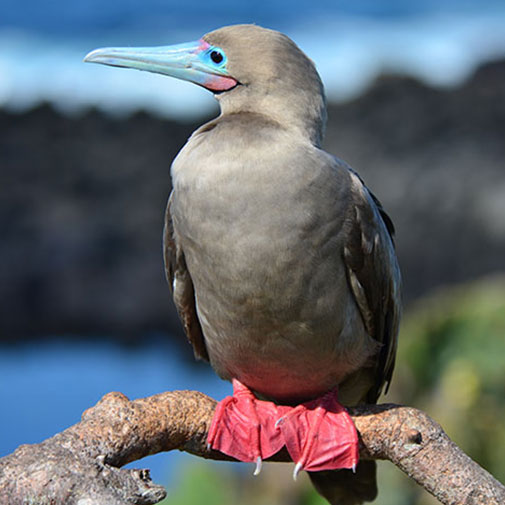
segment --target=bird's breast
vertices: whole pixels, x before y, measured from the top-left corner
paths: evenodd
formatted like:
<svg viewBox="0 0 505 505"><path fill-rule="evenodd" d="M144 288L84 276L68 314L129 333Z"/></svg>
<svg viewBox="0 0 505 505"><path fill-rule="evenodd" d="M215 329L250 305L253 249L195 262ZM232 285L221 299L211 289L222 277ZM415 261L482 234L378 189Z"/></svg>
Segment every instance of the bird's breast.
<svg viewBox="0 0 505 505"><path fill-rule="evenodd" d="M276 398L312 395L332 387L348 370L336 366L348 342L339 339L345 326L356 323L356 310L346 285L346 275L340 260L342 245L342 216L345 212L345 201L338 198L342 190L337 176L309 159L308 166L300 166L300 156L287 165L260 163L257 156L247 164L244 159L208 156L202 166L188 165L186 170L180 166L174 180L174 191L172 199L174 228L183 249L194 286L198 313L212 365L223 378L238 378L255 390Z"/></svg>

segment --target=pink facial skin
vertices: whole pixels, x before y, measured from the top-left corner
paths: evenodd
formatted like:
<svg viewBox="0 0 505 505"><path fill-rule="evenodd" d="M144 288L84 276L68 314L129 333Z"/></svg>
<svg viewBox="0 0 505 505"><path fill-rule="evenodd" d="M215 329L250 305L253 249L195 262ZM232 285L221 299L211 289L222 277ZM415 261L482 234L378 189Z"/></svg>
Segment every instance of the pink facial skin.
<svg viewBox="0 0 505 505"><path fill-rule="evenodd" d="M237 85L237 81L230 77L222 76L210 75L208 80L203 83L203 86L208 89L214 91L225 91L231 89Z"/></svg>
<svg viewBox="0 0 505 505"><path fill-rule="evenodd" d="M199 50L204 51L211 47L209 43L202 38L203 39L199 39L200 44L199 49Z"/></svg>

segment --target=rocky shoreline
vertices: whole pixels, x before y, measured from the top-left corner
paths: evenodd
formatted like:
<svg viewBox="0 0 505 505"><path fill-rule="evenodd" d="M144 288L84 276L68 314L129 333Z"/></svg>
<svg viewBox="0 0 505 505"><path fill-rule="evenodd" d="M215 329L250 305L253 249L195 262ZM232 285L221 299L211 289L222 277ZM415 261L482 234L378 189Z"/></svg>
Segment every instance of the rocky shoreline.
<svg viewBox="0 0 505 505"><path fill-rule="evenodd" d="M46 335L108 335L128 341L132 337L161 331L180 332L163 274L161 239L165 203L170 190L169 164L196 125L163 120L141 113L120 121L93 110L78 117L67 117L45 105L19 115L0 110L0 231L1 235L0 340L6 341ZM398 249L405 285L406 303L441 285L465 281L505 269L505 60L484 65L461 88L437 91L405 77L381 77L369 91L354 102L330 106L325 148L352 164L383 203L396 224Z"/></svg>

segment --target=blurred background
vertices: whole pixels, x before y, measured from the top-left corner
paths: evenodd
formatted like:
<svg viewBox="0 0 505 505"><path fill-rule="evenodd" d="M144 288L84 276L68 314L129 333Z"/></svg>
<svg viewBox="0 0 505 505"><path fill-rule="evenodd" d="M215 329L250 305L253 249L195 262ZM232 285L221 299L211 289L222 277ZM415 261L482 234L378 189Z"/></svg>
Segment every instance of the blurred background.
<svg viewBox="0 0 505 505"><path fill-rule="evenodd" d="M252 22L287 33L315 62L325 83L330 107L325 148L350 163L378 196L396 224L398 253L404 279L405 312L393 391L384 399L420 407L438 420L457 443L500 480L505 481L505 73L505 3L501 0L410 0L254 1L176 2L172 0L102 0L68 1L2 0L0 22L0 458L22 443L36 443L78 421L82 412L109 391L118 390L134 398L174 389L198 389L220 400L232 388L217 378L206 364L196 364L180 328L165 282L160 250L164 208L170 189L169 164L195 127L217 113L211 94L193 85L155 75L81 63L85 53L99 46L162 45L198 39L206 32L226 24ZM315 505L323 503L304 481L292 484L290 465L268 465L255 480L248 465L214 464L180 454L163 454L136 464L151 467L154 480L168 486L167 504ZM386 462L380 465L380 495L376 504L428 505L436 502Z"/></svg>

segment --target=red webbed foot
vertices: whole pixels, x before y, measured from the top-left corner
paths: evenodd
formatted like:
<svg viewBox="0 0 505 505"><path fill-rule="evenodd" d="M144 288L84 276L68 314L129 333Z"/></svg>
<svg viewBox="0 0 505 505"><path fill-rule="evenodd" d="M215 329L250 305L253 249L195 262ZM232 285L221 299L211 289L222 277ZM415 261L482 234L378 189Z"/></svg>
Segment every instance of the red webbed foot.
<svg viewBox="0 0 505 505"><path fill-rule="evenodd" d="M296 464L293 475L295 480L300 470L315 471L343 469L355 469L359 459L359 449L357 432L353 422L346 410L338 401L337 390L333 390L321 397L294 407L279 406L278 410L281 416L276 425L282 431L284 442L291 457Z"/></svg>
<svg viewBox="0 0 505 505"><path fill-rule="evenodd" d="M275 424L279 417L276 405L271 402L258 400L250 390L237 380L233 380L234 395L226 398L219 402L213 417L207 440L209 447L244 462L256 462L255 476L260 472L262 460L267 458L278 452L284 445L281 430L275 428Z"/></svg>
<svg viewBox="0 0 505 505"><path fill-rule="evenodd" d="M244 462L256 462L255 475L259 473L262 461L276 453L285 445L296 466L293 475L295 479L300 470L315 471L356 468L359 456L358 436L351 418L343 406L338 402L336 389L319 398L294 407L277 405L272 402L258 400L251 391L237 380L233 380L234 395L219 402L211 424L208 436L208 446Z"/></svg>

